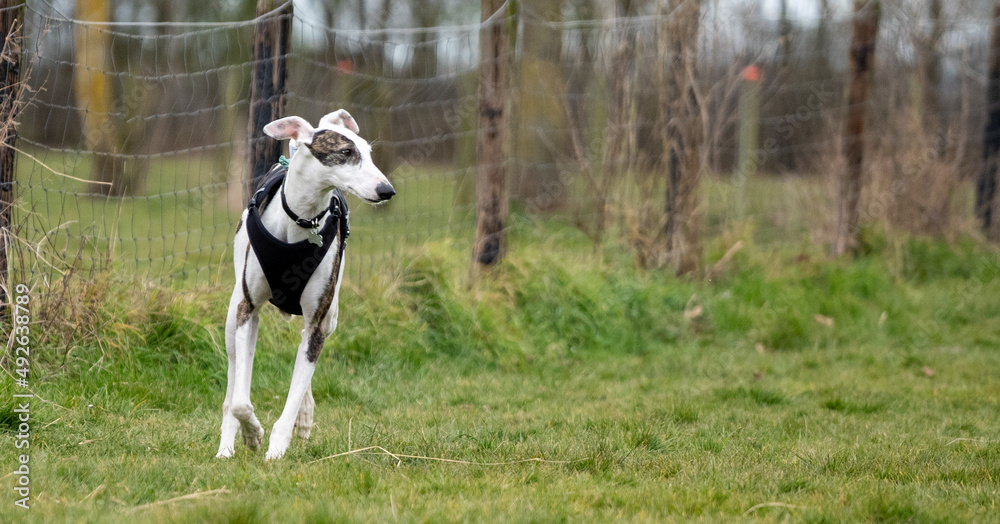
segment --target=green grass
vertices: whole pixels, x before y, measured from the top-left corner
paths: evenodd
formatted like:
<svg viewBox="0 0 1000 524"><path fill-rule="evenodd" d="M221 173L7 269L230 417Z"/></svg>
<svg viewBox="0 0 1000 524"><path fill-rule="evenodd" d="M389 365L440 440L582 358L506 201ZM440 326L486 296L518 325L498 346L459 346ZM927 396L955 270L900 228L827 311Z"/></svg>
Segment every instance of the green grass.
<svg viewBox="0 0 1000 524"><path fill-rule="evenodd" d="M747 234L747 246L709 283L631 269L629 252L611 246L598 260L580 234L551 223L517 222L511 255L494 278L470 283L466 247L441 242L400 256L378 274L345 287L339 331L326 344L314 382L317 424L309 441L294 440L285 458L273 464L239 444L233 460L215 460L225 378L223 327L228 285L186 291L99 284L78 291L93 307L74 329L53 324L35 347L33 380L40 399L32 400L32 510L15 512L11 490L0 504L0 521L44 522L610 521L726 521L741 520L828 522L983 522L1000 520L1000 416L1000 270L994 252L968 239L952 243L870 234L869 253L855 262L825 260L813 250L764 250ZM300 326L268 311L262 321L252 390L256 411L269 431L284 402ZM499 465L480 465L362 453L323 460L326 456L377 445L393 453ZM12 414L6 401L0 411L0 448L12 449ZM710 260L728 247L720 238L708 246ZM215 494L157 504L183 495L225 489ZM11 454L4 452L3 469L14 470ZM0 398L9 398L14 388L5 380ZM816 321L816 314L833 319L833 326ZM553 462L515 462L536 456Z"/></svg>

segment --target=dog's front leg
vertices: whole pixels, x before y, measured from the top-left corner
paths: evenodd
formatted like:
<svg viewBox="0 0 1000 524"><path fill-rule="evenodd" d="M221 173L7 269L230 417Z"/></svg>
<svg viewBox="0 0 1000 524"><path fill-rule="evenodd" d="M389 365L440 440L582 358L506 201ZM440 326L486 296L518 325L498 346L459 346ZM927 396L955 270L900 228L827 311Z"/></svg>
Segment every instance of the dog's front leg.
<svg viewBox="0 0 1000 524"><path fill-rule="evenodd" d="M329 279L319 296L314 299L306 298L303 315L306 320L296 358L289 393L281 415L273 427L266 456L267 460L281 458L287 450L304 398L308 392L311 398L311 380L325 340L337 327L339 291L343 275L343 267L340 258L334 258L334 266L330 274L334 277ZM309 418L309 427L300 429L300 435L306 438L311 427L311 415ZM306 406L310 415L313 406ZM308 297L310 292L309 288L304 296Z"/></svg>
<svg viewBox="0 0 1000 524"><path fill-rule="evenodd" d="M326 336L321 328L308 326L302 332L302 340L299 346L293 371L289 393L281 415L274 425L269 440L269 444L266 459L271 460L281 458L285 453L289 445L294 427L303 399L307 392L311 390L311 380L316 366L316 362Z"/></svg>
<svg viewBox="0 0 1000 524"><path fill-rule="evenodd" d="M305 394L301 403L294 426L298 436L304 440L309 438L313 424L313 414L315 405L310 382L310 386L306 388ZM324 339L336 330L339 308L336 296L325 317L316 321L322 322L323 337ZM334 290L335 295L339 295L339 287ZM318 350L322 348L320 346L317 350L316 356L318 357Z"/></svg>

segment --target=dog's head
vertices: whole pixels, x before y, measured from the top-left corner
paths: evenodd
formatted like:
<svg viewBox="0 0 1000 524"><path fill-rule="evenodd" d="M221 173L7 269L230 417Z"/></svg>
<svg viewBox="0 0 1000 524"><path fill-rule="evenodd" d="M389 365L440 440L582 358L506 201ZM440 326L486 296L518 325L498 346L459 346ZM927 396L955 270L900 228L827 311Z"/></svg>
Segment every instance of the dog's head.
<svg viewBox="0 0 1000 524"><path fill-rule="evenodd" d="M351 193L371 203L378 203L389 199L396 193L387 178L373 162L369 143L358 135L359 129L356 122L346 110L340 109L324 116L315 129L307 121L297 116L286 117L267 124L263 129L266 134L276 139L283 140L289 139L299 149L291 158L293 166L308 176Z"/></svg>

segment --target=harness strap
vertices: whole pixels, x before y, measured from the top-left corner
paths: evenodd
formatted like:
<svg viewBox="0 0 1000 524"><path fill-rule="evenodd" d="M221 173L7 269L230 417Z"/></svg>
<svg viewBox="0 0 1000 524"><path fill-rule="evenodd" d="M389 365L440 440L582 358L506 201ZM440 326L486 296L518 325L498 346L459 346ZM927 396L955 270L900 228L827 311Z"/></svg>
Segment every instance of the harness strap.
<svg viewBox="0 0 1000 524"><path fill-rule="evenodd" d="M284 312L295 315L302 315L300 300L305 287L323 259L335 238L339 236L338 257L343 257L346 247L346 240L349 235L349 210L343 193L338 188L332 195L327 218L319 232L323 240L322 245L318 246L306 240L292 243L278 239L265 228L261 220L262 208L275 197L287 176L287 169L276 163L263 179L261 187L254 193L249 203L246 224L248 238L272 291L271 302Z"/></svg>

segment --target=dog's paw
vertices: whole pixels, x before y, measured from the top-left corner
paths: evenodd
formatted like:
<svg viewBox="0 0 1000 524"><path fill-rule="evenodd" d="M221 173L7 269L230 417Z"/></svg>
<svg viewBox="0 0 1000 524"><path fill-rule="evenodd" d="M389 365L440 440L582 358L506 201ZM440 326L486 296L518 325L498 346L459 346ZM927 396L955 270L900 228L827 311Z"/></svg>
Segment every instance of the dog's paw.
<svg viewBox="0 0 1000 524"><path fill-rule="evenodd" d="M233 457L234 452L233 448L229 447L224 448L220 448L215 458L226 459Z"/></svg>
<svg viewBox="0 0 1000 524"><path fill-rule="evenodd" d="M310 436L313 425L313 418L312 413L303 410L299 412L295 424L295 432L297 436L306 441Z"/></svg>
<svg viewBox="0 0 1000 524"><path fill-rule="evenodd" d="M269 446L266 455L266 460L274 460L283 457L289 446L291 439L291 431L272 430L269 441Z"/></svg>
<svg viewBox="0 0 1000 524"><path fill-rule="evenodd" d="M254 450L258 449L263 441L264 433L264 428L258 425L256 428L248 428L244 427L241 432L244 444Z"/></svg>
<svg viewBox="0 0 1000 524"><path fill-rule="evenodd" d="M264 460L268 461L275 460L282 458L286 450L273 450L273 451L269 449Z"/></svg>
<svg viewBox="0 0 1000 524"><path fill-rule="evenodd" d="M287 442L283 445L278 442L274 442L274 437L272 434L272 441L269 447L265 457L266 461L274 460L282 458L287 450L288 446Z"/></svg>

